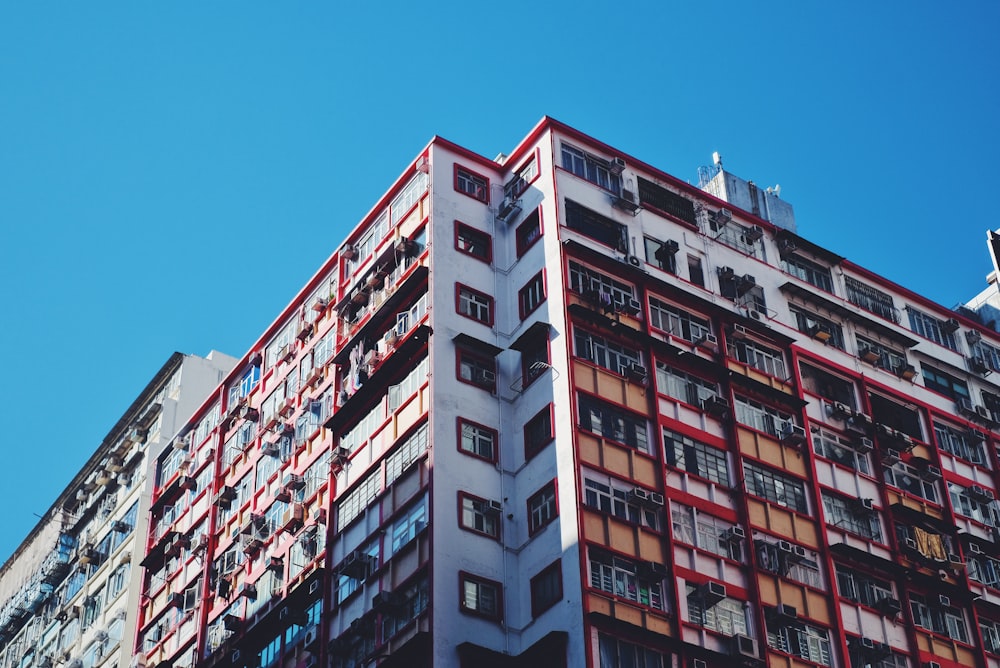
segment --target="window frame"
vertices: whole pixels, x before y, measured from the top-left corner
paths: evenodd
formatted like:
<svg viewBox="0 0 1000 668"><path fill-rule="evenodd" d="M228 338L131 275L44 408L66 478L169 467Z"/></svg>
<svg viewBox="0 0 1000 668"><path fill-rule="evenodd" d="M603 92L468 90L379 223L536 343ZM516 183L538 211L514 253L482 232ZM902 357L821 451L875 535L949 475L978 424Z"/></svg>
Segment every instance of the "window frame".
<svg viewBox="0 0 1000 668"><path fill-rule="evenodd" d="M496 362L494 358L473 351L458 345L456 349L456 379L460 382L495 394L497 390ZM488 383L485 378L481 381L475 380L472 371L476 370L483 372L490 371L493 375L493 383ZM462 374L463 365L470 367L470 378L466 379Z"/></svg>
<svg viewBox="0 0 1000 668"><path fill-rule="evenodd" d="M460 282L455 282L455 307L458 314L469 319L492 328L494 326L496 306L494 297ZM478 317L471 312L466 312L462 310L463 296L467 303L474 304L478 310L486 309L486 319ZM485 300L485 303L479 303L479 299Z"/></svg>
<svg viewBox="0 0 1000 668"><path fill-rule="evenodd" d="M553 479L539 489L526 500L526 505L528 521L528 530L529 536L534 536L552 522L559 516L559 512L557 480ZM536 511L540 516L539 522L535 520ZM540 502L537 508L533 505L535 501Z"/></svg>
<svg viewBox="0 0 1000 668"><path fill-rule="evenodd" d="M563 582L561 562L561 557L557 559L542 569L530 579L529 586L532 618L536 618L559 603L563 596ZM540 585L551 585L553 589L551 593L544 591L540 591ZM550 598L542 599L543 594L548 594ZM552 579L553 583L546 580Z"/></svg>
<svg viewBox="0 0 1000 668"><path fill-rule="evenodd" d="M492 264L493 257L492 246L492 235L455 219L455 227L454 238L455 250L463 254L488 264ZM479 235L481 241L485 243L485 252L483 256L468 248L468 244L463 245L463 231L468 236Z"/></svg>
<svg viewBox="0 0 1000 668"><path fill-rule="evenodd" d="M498 430L460 416L456 417L457 433L457 448L460 453L492 463L498 462L498 452L499 434ZM463 447L464 438L463 429L466 425L480 431L488 433L492 437L491 450L490 456L484 456L477 451L469 450Z"/></svg>
<svg viewBox="0 0 1000 668"><path fill-rule="evenodd" d="M488 205L490 200L490 180L489 178L462 165L456 162L454 165L454 177L453 186L455 191L480 202ZM482 192L471 192L462 184L466 182L475 186Z"/></svg>
<svg viewBox="0 0 1000 668"><path fill-rule="evenodd" d="M462 613L497 621L503 620L504 615L503 584L497 581L464 571L459 571L459 608ZM493 590L494 600L496 609L492 612L483 610L478 603L482 596L481 591L484 586ZM476 599L477 603L476 607L469 607L466 587L469 583L477 585Z"/></svg>
<svg viewBox="0 0 1000 668"><path fill-rule="evenodd" d="M519 316L521 320L526 319L529 315L535 311L547 300L546 279L546 270L542 269L528 280L518 291L518 302ZM533 297L538 300L532 304L529 299Z"/></svg>
<svg viewBox="0 0 1000 668"><path fill-rule="evenodd" d="M541 240L544 234L543 219L542 221L541 207L537 207L534 211L527 215L522 222L517 225L515 229L515 243L516 257L520 258L526 254L528 250ZM521 239L525 231L529 232L528 227L534 222L537 228L537 232L527 240Z"/></svg>
<svg viewBox="0 0 1000 668"><path fill-rule="evenodd" d="M494 514L488 508L489 500L461 490L458 493L458 520L460 529L500 542L502 531L501 514ZM466 512L465 501L482 506L478 508L474 505L469 508L469 512L482 516L484 529L480 529L473 525L467 524L465 516ZM495 527L495 533L488 529L486 521L489 516L493 516Z"/></svg>
<svg viewBox="0 0 1000 668"><path fill-rule="evenodd" d="M554 405L549 403L532 417L526 421L523 427L524 449L525 461L528 461L538 454L547 446L554 441L555 437L554 428L555 424L554 415ZM544 426L546 419L548 428L546 434L543 438L537 439L532 438L530 432L535 428ZM538 420L541 424L535 425Z"/></svg>

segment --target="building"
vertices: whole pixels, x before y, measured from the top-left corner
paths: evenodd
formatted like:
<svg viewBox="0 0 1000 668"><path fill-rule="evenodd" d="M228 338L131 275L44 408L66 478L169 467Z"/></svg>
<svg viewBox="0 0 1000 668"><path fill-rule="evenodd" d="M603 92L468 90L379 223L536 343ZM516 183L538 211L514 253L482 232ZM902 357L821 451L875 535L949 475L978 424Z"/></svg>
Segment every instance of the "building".
<svg viewBox="0 0 1000 668"><path fill-rule="evenodd" d="M995 531L1000 407L1000 336L967 316L944 308L798 235L790 205L719 168L705 173L705 192L547 117L510 154L491 161L440 138L431 141L185 424L156 461L133 667L569 666L573 667L762 666L1000 666L1000 555Z"/></svg>
<svg viewBox="0 0 1000 668"><path fill-rule="evenodd" d="M237 360L213 351L207 358L173 353L106 436L91 457L0 570L0 666L7 668L117 668L124 668L131 663L141 578L142 538L147 534L148 492L144 495L147 468L176 430Z"/></svg>

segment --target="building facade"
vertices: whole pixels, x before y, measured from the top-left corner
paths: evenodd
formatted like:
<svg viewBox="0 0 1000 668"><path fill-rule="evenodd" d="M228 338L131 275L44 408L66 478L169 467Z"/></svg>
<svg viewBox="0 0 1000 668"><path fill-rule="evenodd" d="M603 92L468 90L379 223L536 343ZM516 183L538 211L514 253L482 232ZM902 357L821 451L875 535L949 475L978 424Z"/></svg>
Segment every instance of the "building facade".
<svg viewBox="0 0 1000 668"><path fill-rule="evenodd" d="M155 458L138 600L133 668L439 666L704 667L711 666L1000 667L1000 550L995 542L1000 392L1000 336L966 315L946 309L798 235L790 205L718 168L696 188L551 119L544 119L509 155L490 160L441 139L433 139Z"/></svg>
<svg viewBox="0 0 1000 668"><path fill-rule="evenodd" d="M136 617L142 580L140 562L143 557L148 511L148 491L144 494L147 469L167 441L237 360L215 352L204 358L174 353L159 370L29 535L0 570L0 666L7 668L99 668L126 668L132 661Z"/></svg>

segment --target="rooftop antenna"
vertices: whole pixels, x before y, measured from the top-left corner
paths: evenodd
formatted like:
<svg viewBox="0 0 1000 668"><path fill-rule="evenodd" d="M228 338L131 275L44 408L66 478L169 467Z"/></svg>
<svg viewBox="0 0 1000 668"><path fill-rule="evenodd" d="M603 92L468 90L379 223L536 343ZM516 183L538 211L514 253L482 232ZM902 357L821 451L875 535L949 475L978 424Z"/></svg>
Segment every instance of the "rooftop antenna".
<svg viewBox="0 0 1000 668"><path fill-rule="evenodd" d="M722 157L718 151L714 151L712 155L713 163L717 168L718 172L723 170Z"/></svg>

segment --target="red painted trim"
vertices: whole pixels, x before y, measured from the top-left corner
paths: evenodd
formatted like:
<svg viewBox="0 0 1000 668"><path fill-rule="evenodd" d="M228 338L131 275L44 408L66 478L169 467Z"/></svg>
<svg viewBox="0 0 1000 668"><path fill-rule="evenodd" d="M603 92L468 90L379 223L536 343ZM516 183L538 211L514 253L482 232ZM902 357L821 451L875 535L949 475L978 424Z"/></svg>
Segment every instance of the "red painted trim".
<svg viewBox="0 0 1000 668"><path fill-rule="evenodd" d="M559 511L557 479L552 479L526 500L526 504L529 530L529 536L533 536L546 526L556 520L559 515ZM545 494L550 488L553 494L555 507L553 515L546 521L536 526L533 526L532 515L532 501Z"/></svg>
<svg viewBox="0 0 1000 668"><path fill-rule="evenodd" d="M492 236L486 232L456 220L455 222L454 245L456 250L477 260L490 264L492 263L493 256L492 247ZM459 237L463 231L485 237L486 243L485 258L479 256L466 249L461 248L459 241Z"/></svg>
<svg viewBox="0 0 1000 668"><path fill-rule="evenodd" d="M497 519L497 534L495 535L471 527L464 524L463 509L463 500L468 499L486 504L490 501L489 500L461 490L457 491L458 502L457 506L458 514L458 524L459 528L468 532L494 540L499 542L502 532L502 524L499 516Z"/></svg>
<svg viewBox="0 0 1000 668"><path fill-rule="evenodd" d="M467 571L459 570L459 608L462 613L476 616L492 620L502 620L504 616L504 606L503 593L504 587L502 583L479 575L473 574ZM487 614L480 611L467 609L464 602L465 597L464 586L466 582L472 582L482 585L487 585L493 587L496 593L497 610L496 614Z"/></svg>
<svg viewBox="0 0 1000 668"><path fill-rule="evenodd" d="M492 328L494 323L495 305L495 301L493 297L485 293L464 284L455 282L455 309L458 314L469 319ZM488 305L488 315L487 320L482 320L470 314L462 312L461 307L461 293L466 292L478 297L484 298Z"/></svg>
<svg viewBox="0 0 1000 668"><path fill-rule="evenodd" d="M486 356L480 355L474 352L456 345L456 366L455 370L456 378L459 382L493 393L496 393L496 363L494 359ZM492 370L494 374L494 381L492 386L477 383L471 380L467 380L461 377L461 367L462 361L466 358L480 362L486 367Z"/></svg>
<svg viewBox="0 0 1000 668"><path fill-rule="evenodd" d="M457 438L457 448L460 453L486 461L493 463L498 462L499 434L497 430L477 422L459 416L456 418ZM462 439L462 428L463 424L467 424L491 433L493 437L493 456L489 458L484 457L473 452L463 449L461 445Z"/></svg>
<svg viewBox="0 0 1000 668"><path fill-rule="evenodd" d="M473 171L456 162L454 165L453 188L457 192L488 205L490 201L490 181L489 177ZM460 186L460 174L465 180L475 183L480 180L484 183L475 185L477 189L476 193L470 193Z"/></svg>

